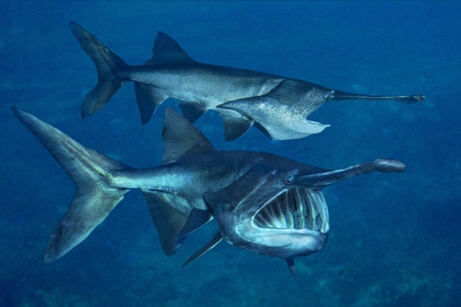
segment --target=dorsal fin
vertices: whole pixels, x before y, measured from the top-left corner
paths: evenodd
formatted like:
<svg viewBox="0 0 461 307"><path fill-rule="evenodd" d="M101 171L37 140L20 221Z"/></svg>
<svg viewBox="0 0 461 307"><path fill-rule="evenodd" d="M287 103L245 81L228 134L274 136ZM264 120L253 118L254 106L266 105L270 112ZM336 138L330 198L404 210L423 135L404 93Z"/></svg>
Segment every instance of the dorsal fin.
<svg viewBox="0 0 461 307"><path fill-rule="evenodd" d="M185 118L171 108L167 107L165 111L165 120L162 134L164 142L164 155L162 165L174 162L186 155L196 155L208 153L215 150L211 144L201 132L191 123Z"/></svg>
<svg viewBox="0 0 461 307"><path fill-rule="evenodd" d="M145 64L152 65L156 64L179 63L195 62L180 46L174 39L167 34L161 31L157 31L157 36L155 40L153 49L152 51L153 55L152 59L148 60Z"/></svg>

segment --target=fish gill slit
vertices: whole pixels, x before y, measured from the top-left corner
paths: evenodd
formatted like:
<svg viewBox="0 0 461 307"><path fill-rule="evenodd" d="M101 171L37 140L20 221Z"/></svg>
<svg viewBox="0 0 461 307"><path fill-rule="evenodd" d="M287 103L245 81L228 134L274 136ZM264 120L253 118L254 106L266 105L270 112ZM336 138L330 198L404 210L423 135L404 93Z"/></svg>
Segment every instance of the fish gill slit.
<svg viewBox="0 0 461 307"><path fill-rule="evenodd" d="M266 205L255 215L254 220L257 226L265 228L292 229L302 229L306 228L312 230L317 230L321 228L322 222L322 218L318 211L318 204L314 203L320 199L310 195L311 194L308 190L300 188L295 188L285 191L272 200Z"/></svg>

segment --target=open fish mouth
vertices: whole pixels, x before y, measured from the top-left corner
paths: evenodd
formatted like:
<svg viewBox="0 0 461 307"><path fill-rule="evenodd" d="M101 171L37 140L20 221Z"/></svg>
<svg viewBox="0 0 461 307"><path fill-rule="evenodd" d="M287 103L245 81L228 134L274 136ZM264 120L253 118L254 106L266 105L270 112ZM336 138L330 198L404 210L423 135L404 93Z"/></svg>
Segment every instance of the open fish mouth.
<svg viewBox="0 0 461 307"><path fill-rule="evenodd" d="M321 191L302 188L294 188L282 192L269 202L260 210L254 215L254 223L259 227L264 228L287 229L307 229L327 234L329 230L329 218L327 204Z"/></svg>

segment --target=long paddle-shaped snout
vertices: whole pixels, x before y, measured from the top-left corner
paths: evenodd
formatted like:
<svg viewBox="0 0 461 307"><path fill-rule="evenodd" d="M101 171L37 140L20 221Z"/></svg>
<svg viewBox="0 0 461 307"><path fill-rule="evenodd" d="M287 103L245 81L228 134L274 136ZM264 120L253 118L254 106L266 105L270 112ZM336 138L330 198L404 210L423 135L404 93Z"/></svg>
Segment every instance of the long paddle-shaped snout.
<svg viewBox="0 0 461 307"><path fill-rule="evenodd" d="M375 101L382 100L389 100L400 101L408 103L416 103L421 102L425 100L425 95L409 95L405 96L399 95L393 96L385 95L381 96L375 95L368 95L354 94L341 91L337 90L333 90L325 97L326 101L349 100L371 100Z"/></svg>
<svg viewBox="0 0 461 307"><path fill-rule="evenodd" d="M319 189L351 177L358 175L365 174L377 171L382 172L401 172L406 169L406 165L402 162L397 160L381 159L378 159L364 164L360 164L341 169L313 174L297 176L293 178L293 184L302 187L315 189Z"/></svg>

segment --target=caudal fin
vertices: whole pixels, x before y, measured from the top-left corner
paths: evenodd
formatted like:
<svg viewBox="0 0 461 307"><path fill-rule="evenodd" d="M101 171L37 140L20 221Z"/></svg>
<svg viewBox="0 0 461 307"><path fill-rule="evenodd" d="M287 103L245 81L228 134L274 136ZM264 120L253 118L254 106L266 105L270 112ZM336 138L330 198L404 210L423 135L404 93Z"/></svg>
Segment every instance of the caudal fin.
<svg viewBox="0 0 461 307"><path fill-rule="evenodd" d="M117 188L111 184L114 172L130 168L78 143L59 130L29 114L13 107L12 111L26 127L50 153L76 184L76 193L67 211L53 230L44 258L44 262L52 262L60 258L85 239L107 216L111 211L123 198L128 189Z"/></svg>
<svg viewBox="0 0 461 307"><path fill-rule="evenodd" d="M122 87L125 81L116 77L115 73L123 67L128 65L123 60L111 51L104 45L96 37L74 22L70 21L70 27L72 32L79 42L81 47L93 61L97 70L98 78L97 84L86 96L81 106L82 112L82 117L84 118L93 114L103 107L112 97L116 93L118 89Z"/></svg>

